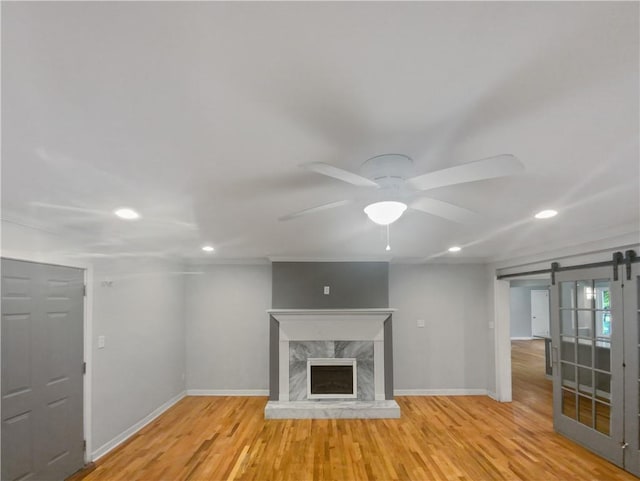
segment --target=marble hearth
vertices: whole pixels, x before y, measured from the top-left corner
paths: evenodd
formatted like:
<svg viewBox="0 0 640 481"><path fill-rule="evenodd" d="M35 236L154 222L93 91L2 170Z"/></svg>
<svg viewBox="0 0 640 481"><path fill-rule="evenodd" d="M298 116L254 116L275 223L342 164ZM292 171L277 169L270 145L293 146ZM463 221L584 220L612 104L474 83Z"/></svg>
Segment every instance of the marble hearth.
<svg viewBox="0 0 640 481"><path fill-rule="evenodd" d="M400 418L400 408L393 399L393 365L391 327L393 309L315 309L277 310L268 310L270 317L270 399L265 409L265 417L269 419L299 418ZM357 399L343 399L338 395L330 399L308 399L307 359L353 359L357 365Z"/></svg>

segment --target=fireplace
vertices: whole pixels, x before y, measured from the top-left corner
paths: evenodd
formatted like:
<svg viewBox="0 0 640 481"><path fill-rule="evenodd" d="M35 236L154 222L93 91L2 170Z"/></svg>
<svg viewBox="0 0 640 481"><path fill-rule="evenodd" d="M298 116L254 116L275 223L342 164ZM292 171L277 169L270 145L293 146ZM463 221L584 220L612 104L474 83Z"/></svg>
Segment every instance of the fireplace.
<svg viewBox="0 0 640 481"><path fill-rule="evenodd" d="M307 399L356 399L358 391L357 386L357 362L355 358L307 358Z"/></svg>
<svg viewBox="0 0 640 481"><path fill-rule="evenodd" d="M393 396L392 313L396 310L391 308L374 308L370 309L270 309L270 362L269 366L270 398L265 407L265 419L346 419L400 418L400 409Z"/></svg>

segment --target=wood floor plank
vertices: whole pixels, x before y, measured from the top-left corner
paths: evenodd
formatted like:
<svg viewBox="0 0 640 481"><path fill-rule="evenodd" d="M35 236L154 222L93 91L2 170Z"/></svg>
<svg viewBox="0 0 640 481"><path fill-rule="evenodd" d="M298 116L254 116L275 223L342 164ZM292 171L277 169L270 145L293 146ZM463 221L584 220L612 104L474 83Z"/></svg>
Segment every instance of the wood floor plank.
<svg viewBox="0 0 640 481"><path fill-rule="evenodd" d="M122 481L305 480L529 480L638 480L622 470L553 432L552 419L551 382L544 376L543 342L513 341L513 403L499 403L485 396L435 397L396 397L403 413L399 420L264 420L265 397L187 397L142 430L125 444L97 462L95 469L84 476L84 481Z"/></svg>

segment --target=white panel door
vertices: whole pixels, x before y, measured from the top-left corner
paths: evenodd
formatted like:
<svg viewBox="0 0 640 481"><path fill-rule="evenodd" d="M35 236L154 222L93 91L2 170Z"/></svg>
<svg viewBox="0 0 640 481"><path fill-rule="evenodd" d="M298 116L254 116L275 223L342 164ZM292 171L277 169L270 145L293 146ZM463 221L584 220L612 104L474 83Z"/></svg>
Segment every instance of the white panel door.
<svg viewBox="0 0 640 481"><path fill-rule="evenodd" d="M550 337L549 296L549 290L531 290L531 318L532 336L537 337Z"/></svg>

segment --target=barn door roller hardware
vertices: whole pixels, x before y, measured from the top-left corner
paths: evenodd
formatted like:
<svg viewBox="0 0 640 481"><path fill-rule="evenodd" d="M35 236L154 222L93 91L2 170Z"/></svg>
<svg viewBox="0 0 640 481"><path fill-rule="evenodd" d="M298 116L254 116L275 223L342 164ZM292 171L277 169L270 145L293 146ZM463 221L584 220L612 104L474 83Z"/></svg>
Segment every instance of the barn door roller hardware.
<svg viewBox="0 0 640 481"><path fill-rule="evenodd" d="M615 252L612 257L613 273L613 279L614 281L618 281L618 268L619 264L623 261L623 256L621 252Z"/></svg>
<svg viewBox="0 0 640 481"><path fill-rule="evenodd" d="M626 252L625 250L625 256L624 260L626 267L626 278L627 280L631 280L631 264L638 261L636 259L636 255L635 251L631 250L627 250Z"/></svg>
<svg viewBox="0 0 640 481"><path fill-rule="evenodd" d="M619 277L618 270L619 266L624 263L626 266L626 274L627 280L631 280L631 264L640 261L634 250L626 250L624 256L620 251L612 253L612 260L585 264L561 267L558 262L552 262L550 269L535 270L499 275L496 279L501 279L540 274L550 274L551 278L551 284L555 286L556 274L558 272L571 270L610 266L613 268L613 280L617 281Z"/></svg>
<svg viewBox="0 0 640 481"><path fill-rule="evenodd" d="M559 263L557 262L553 262L551 265L551 270L550 268L551 276L551 281L552 285L555 285L555 275L559 268Z"/></svg>

